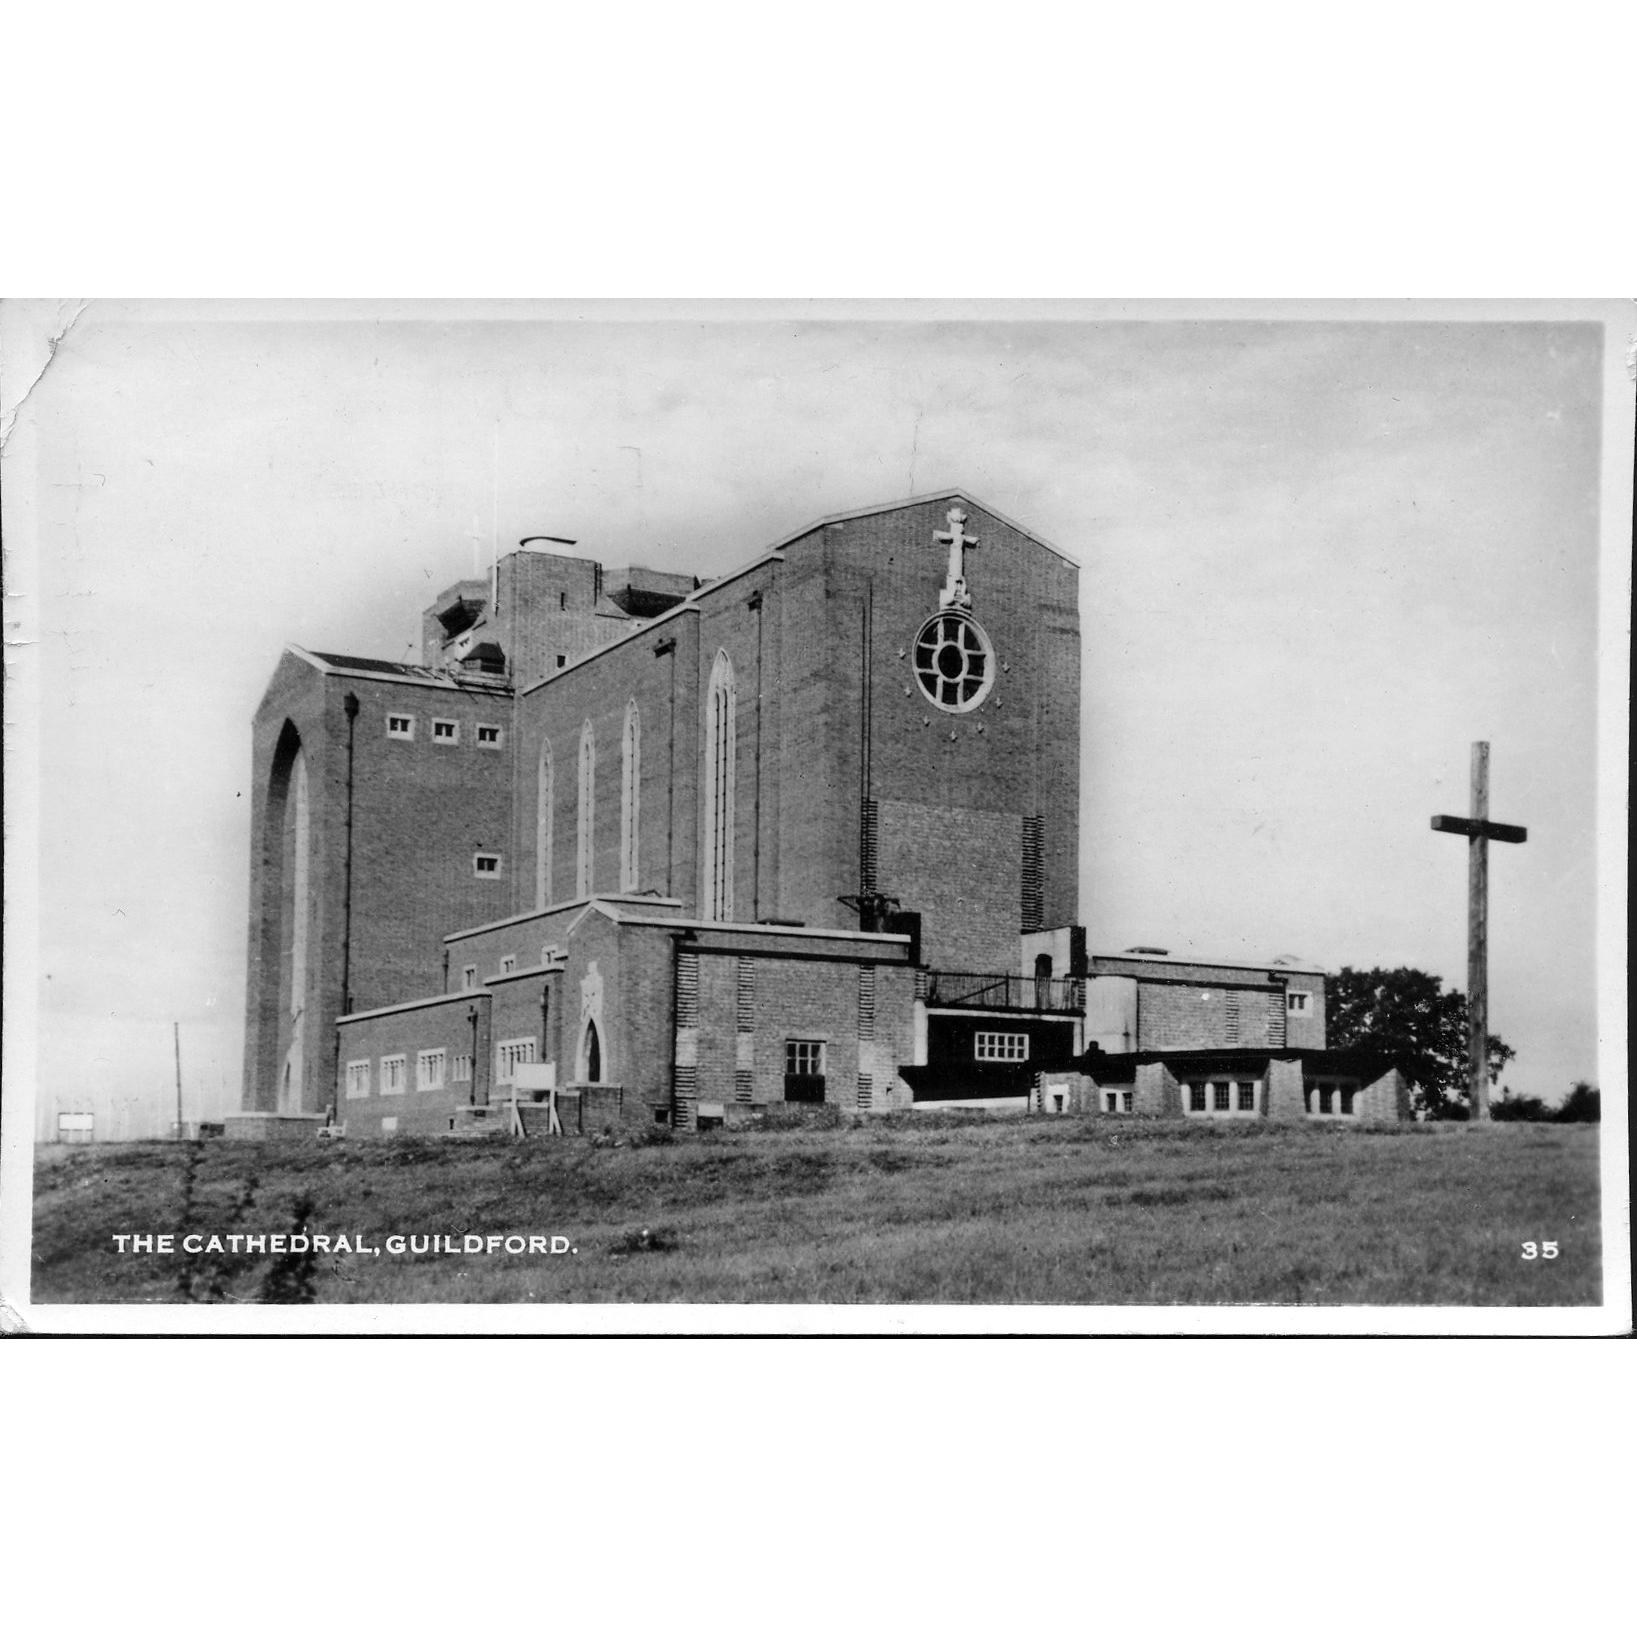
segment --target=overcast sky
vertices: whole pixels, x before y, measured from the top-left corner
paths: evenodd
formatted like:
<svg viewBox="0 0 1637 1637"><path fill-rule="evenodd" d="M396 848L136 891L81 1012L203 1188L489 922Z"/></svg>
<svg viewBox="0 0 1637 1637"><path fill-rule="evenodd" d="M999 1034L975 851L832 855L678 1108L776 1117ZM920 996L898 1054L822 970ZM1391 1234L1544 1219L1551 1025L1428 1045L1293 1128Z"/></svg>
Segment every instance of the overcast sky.
<svg viewBox="0 0 1637 1637"><path fill-rule="evenodd" d="M38 550L32 653L39 680L41 1119L101 1086L104 1118L130 1127L171 1100L171 1020L180 1020L190 1114L237 1106L243 1010L251 717L285 642L391 658L418 657L418 612L437 591L531 532L574 536L587 556L715 576L821 515L958 485L1067 551L1083 565L1082 915L1099 950L1148 943L1258 961L1293 953L1327 966L1417 965L1465 987L1465 844L1428 829L1433 812L1467 812L1470 741L1492 741L1492 816L1530 828L1527 845L1491 849L1491 1026L1518 1050L1506 1083L1557 1100L1575 1078L1597 1078L1594 807L1603 331L1594 308L1508 322L1353 318L1179 320L1173 307L1106 309L1113 317L932 320L908 307L886 322L782 308L753 320L701 308L680 321L493 306L481 320L443 309L105 304L83 311L15 420L5 468L9 550ZM8 410L23 366L7 355Z"/></svg>

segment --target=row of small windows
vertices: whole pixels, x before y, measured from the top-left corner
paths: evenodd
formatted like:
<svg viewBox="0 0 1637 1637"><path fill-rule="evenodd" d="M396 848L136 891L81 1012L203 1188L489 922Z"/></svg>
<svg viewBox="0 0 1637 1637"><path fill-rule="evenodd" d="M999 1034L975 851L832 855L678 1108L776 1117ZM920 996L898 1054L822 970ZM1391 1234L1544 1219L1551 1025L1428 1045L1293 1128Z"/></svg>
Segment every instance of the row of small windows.
<svg viewBox="0 0 1637 1637"><path fill-rule="evenodd" d="M372 1059L350 1060L346 1066L345 1094L348 1099L366 1098L372 1094L372 1073L380 1095L403 1095L408 1088L409 1057L405 1052ZM471 1083L472 1078L472 1057L468 1054L449 1054L442 1048L418 1051L415 1056L415 1089L419 1091L439 1091L449 1084Z"/></svg>
<svg viewBox="0 0 1637 1637"><path fill-rule="evenodd" d="M1185 1082L1182 1087L1186 1111L1190 1114L1255 1114L1258 1109L1259 1081L1222 1081Z"/></svg>
<svg viewBox="0 0 1637 1637"><path fill-rule="evenodd" d="M974 1056L977 1061L1022 1062L1029 1059L1029 1035L1022 1033L976 1031L974 1043Z"/></svg>
<svg viewBox="0 0 1637 1637"><path fill-rule="evenodd" d="M430 724L432 743L453 746L462 742L462 723L454 719L432 718ZM386 720L387 737L412 742L416 736L417 718L412 714L388 713ZM504 730L499 724L478 723L473 726L473 739L478 747L496 750L503 748Z"/></svg>
<svg viewBox="0 0 1637 1637"><path fill-rule="evenodd" d="M565 959L566 952L561 946L547 943L540 948L539 965L544 967ZM478 966L474 963L467 963L461 969L461 990L476 990L479 986ZM498 975L505 976L517 971L519 957L513 952L499 957L497 968Z"/></svg>

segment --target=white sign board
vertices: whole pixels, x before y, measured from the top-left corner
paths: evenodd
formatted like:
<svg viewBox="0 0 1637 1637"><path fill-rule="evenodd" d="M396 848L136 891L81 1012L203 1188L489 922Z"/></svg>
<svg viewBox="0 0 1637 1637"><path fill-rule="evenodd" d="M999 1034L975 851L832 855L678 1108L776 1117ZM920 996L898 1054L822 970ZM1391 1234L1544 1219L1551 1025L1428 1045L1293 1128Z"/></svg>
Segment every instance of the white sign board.
<svg viewBox="0 0 1637 1637"><path fill-rule="evenodd" d="M556 1062L541 1063L526 1063L514 1065L513 1082L518 1092L550 1091L556 1088Z"/></svg>
<svg viewBox="0 0 1637 1637"><path fill-rule="evenodd" d="M94 1127L94 1115L90 1113L58 1113L58 1132L77 1131L92 1131Z"/></svg>

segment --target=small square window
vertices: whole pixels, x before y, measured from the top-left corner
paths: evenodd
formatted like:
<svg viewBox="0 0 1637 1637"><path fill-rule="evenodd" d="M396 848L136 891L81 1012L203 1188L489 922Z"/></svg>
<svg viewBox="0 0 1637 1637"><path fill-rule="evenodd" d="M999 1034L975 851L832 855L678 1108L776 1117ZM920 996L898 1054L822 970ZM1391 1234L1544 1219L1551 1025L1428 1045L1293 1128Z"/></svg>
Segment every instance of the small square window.
<svg viewBox="0 0 1637 1637"><path fill-rule="evenodd" d="M824 1074L824 1042L819 1040L791 1039L786 1041L786 1060L785 1071L787 1075L816 1076Z"/></svg>
<svg viewBox="0 0 1637 1637"><path fill-rule="evenodd" d="M414 740L415 719L412 715L388 713L386 720L388 737L409 741Z"/></svg>
<svg viewBox="0 0 1637 1637"><path fill-rule="evenodd" d="M555 668L559 670L565 668L567 661L567 655L558 653L555 657Z"/></svg>
<svg viewBox="0 0 1637 1637"><path fill-rule="evenodd" d="M476 743L481 748L500 749L502 742L502 728L494 724L477 724L475 730Z"/></svg>
<svg viewBox="0 0 1637 1637"><path fill-rule="evenodd" d="M458 721L447 719L432 719L432 736L434 743L454 745L459 743L460 733L460 725Z"/></svg>
<svg viewBox="0 0 1637 1637"><path fill-rule="evenodd" d="M1287 992L1287 1014L1304 1014L1309 1011L1310 1001L1309 992L1292 990Z"/></svg>
<svg viewBox="0 0 1637 1637"><path fill-rule="evenodd" d="M494 853L479 853L474 856L474 874L480 877L498 877L501 873L501 855Z"/></svg>

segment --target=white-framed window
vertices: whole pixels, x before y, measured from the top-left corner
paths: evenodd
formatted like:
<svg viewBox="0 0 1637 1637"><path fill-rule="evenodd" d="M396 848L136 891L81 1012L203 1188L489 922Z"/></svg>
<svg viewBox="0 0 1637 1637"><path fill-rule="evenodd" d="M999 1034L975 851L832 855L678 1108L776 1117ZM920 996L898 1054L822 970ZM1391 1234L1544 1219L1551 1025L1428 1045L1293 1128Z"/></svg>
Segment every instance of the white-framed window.
<svg viewBox="0 0 1637 1637"><path fill-rule="evenodd" d="M622 743L620 887L623 892L634 892L638 889L639 863L641 749L639 709L633 697L628 703L625 714Z"/></svg>
<svg viewBox="0 0 1637 1637"><path fill-rule="evenodd" d="M466 1084L472 1081L472 1058L470 1054L456 1054L451 1062L450 1079L452 1084Z"/></svg>
<svg viewBox="0 0 1637 1637"><path fill-rule="evenodd" d="M447 1063L447 1055L444 1049L420 1050L417 1055L417 1071L416 1084L419 1091L438 1090L444 1088Z"/></svg>
<svg viewBox="0 0 1637 1637"><path fill-rule="evenodd" d="M917 682L924 697L943 711L962 714L978 707L992 690L995 677L994 650L982 628L968 614L948 609L926 621L915 639L912 663Z"/></svg>
<svg viewBox="0 0 1637 1637"><path fill-rule="evenodd" d="M1309 1080L1304 1086L1304 1101L1307 1113L1335 1117L1356 1117L1359 1086L1356 1080L1325 1077Z"/></svg>
<svg viewBox="0 0 1637 1637"><path fill-rule="evenodd" d="M345 1094L348 1099L366 1098L370 1093L371 1069L370 1059L349 1061L346 1066Z"/></svg>
<svg viewBox="0 0 1637 1637"><path fill-rule="evenodd" d="M1115 1088L1103 1090L1103 1104L1104 1112L1110 1114L1131 1114L1134 1108L1134 1091Z"/></svg>
<svg viewBox="0 0 1637 1637"><path fill-rule="evenodd" d="M813 1039L787 1039L785 1043L785 1071L786 1075L821 1076L825 1075L825 1041Z"/></svg>
<svg viewBox="0 0 1637 1637"><path fill-rule="evenodd" d="M1022 1062L1029 1059L1029 1036L1025 1033L990 1031L977 1031L974 1040L974 1056L977 1061Z"/></svg>
<svg viewBox="0 0 1637 1637"><path fill-rule="evenodd" d="M733 893L736 781L736 683L732 662L725 650L719 650L710 675L706 716L704 788L705 805L704 826L705 919L730 922L733 915Z"/></svg>
<svg viewBox="0 0 1637 1637"><path fill-rule="evenodd" d="M406 1088L407 1058L405 1054L396 1054L380 1058L380 1095L402 1095Z"/></svg>
<svg viewBox="0 0 1637 1637"><path fill-rule="evenodd" d="M576 895L587 898L593 890L594 876L595 771L596 761L595 735L591 721L588 717L583 724L579 746L578 767L576 878Z"/></svg>
<svg viewBox="0 0 1637 1637"><path fill-rule="evenodd" d="M518 957L514 954L508 954L501 957L499 963L499 971L502 975L509 974L515 971Z"/></svg>
<svg viewBox="0 0 1637 1637"><path fill-rule="evenodd" d="M533 1036L501 1041L496 1044L496 1084L508 1085L513 1084L515 1067L519 1064L527 1064L535 1062L536 1042Z"/></svg>
<svg viewBox="0 0 1637 1637"><path fill-rule="evenodd" d="M1297 990L1288 990L1286 998L1287 1014L1293 1015L1309 1013L1311 998L1309 992Z"/></svg>
<svg viewBox="0 0 1637 1637"><path fill-rule="evenodd" d="M1223 1078L1183 1082L1181 1088L1184 1110L1189 1116L1222 1117L1255 1116L1259 1111L1260 1082L1253 1080Z"/></svg>
<svg viewBox="0 0 1637 1637"><path fill-rule="evenodd" d="M503 744L503 730L500 725L480 723L475 725L475 742L479 748L500 749Z"/></svg>
<svg viewBox="0 0 1637 1637"><path fill-rule="evenodd" d="M477 966L473 964L463 965L461 986L463 990L472 990L478 988L477 975Z"/></svg>
<svg viewBox="0 0 1637 1637"><path fill-rule="evenodd" d="M398 713L388 713L386 717L386 731L389 738L412 741L415 736L415 718L412 714Z"/></svg>
<svg viewBox="0 0 1637 1637"><path fill-rule="evenodd" d="M460 738L460 725L457 720L433 718L431 723L432 741L437 744L458 745Z"/></svg>
<svg viewBox="0 0 1637 1637"><path fill-rule="evenodd" d="M484 878L498 878L502 872L502 862L501 855L497 853L481 852L474 855L473 869L476 876Z"/></svg>

